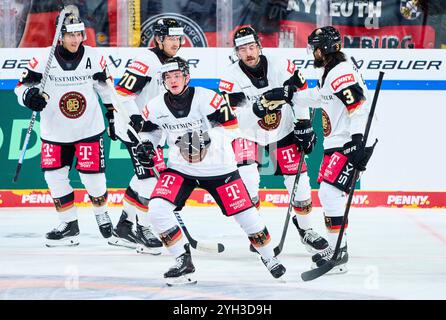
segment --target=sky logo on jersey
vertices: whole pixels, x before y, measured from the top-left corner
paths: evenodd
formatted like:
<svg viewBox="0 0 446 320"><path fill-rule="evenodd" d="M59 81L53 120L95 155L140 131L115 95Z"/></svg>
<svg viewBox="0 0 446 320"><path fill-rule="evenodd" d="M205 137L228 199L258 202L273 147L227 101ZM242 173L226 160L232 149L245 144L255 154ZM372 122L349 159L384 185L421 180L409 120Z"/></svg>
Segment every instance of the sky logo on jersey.
<svg viewBox="0 0 446 320"><path fill-rule="evenodd" d="M218 108L221 104L223 100L223 97L221 96L217 93L216 93L210 103L210 104L213 108L218 109Z"/></svg>
<svg viewBox="0 0 446 320"><path fill-rule="evenodd" d="M347 83L351 83L355 82L355 80L353 74L345 74L347 75L343 75L335 79L335 80L331 82L331 86L335 92L338 88Z"/></svg>
<svg viewBox="0 0 446 320"><path fill-rule="evenodd" d="M137 71L143 74L146 74L149 68L148 66L143 63L138 61L134 61L128 68L128 69L132 69Z"/></svg>
<svg viewBox="0 0 446 320"><path fill-rule="evenodd" d="M219 87L219 88L221 91L232 92L234 84L230 82L224 80L220 80Z"/></svg>

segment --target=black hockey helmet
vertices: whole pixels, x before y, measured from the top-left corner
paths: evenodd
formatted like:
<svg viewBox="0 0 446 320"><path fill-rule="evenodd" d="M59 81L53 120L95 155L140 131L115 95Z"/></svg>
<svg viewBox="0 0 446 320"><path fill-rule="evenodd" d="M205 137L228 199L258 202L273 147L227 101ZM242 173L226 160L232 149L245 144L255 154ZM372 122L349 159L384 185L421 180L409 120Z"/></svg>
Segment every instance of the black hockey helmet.
<svg viewBox="0 0 446 320"><path fill-rule="evenodd" d="M165 73L172 71L180 70L182 72L185 77L190 74L189 69L188 62L180 57L173 57L166 60L165 64L162 65L160 70L163 80L164 78Z"/></svg>
<svg viewBox="0 0 446 320"><path fill-rule="evenodd" d="M245 26L236 30L233 37L233 44L235 48L245 44L254 42L258 44L260 48L261 46L260 41L257 32L250 26Z"/></svg>
<svg viewBox="0 0 446 320"><path fill-rule="evenodd" d="M80 32L83 34L84 40L85 42L86 38L85 26L79 15L79 11L77 7L73 5L70 5L63 8L68 11L62 19L61 38L65 33L76 32ZM59 21L60 15L56 18L56 28Z"/></svg>
<svg viewBox="0 0 446 320"><path fill-rule="evenodd" d="M176 19L172 18L163 18L156 21L153 27L155 37L156 36L162 37L165 36L183 36L184 34L184 28L180 25Z"/></svg>
<svg viewBox="0 0 446 320"><path fill-rule="evenodd" d="M323 54L327 54L337 52L341 50L341 36L338 30L331 26L326 26L324 27L315 29L308 38L308 50L312 53L319 48Z"/></svg>

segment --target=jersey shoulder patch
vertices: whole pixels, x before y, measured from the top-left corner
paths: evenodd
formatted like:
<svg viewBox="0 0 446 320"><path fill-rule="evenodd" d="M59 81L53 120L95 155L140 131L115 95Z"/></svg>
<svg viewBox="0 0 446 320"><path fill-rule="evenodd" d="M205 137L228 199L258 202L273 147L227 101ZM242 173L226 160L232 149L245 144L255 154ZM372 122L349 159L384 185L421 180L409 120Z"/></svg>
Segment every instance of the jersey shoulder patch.
<svg viewBox="0 0 446 320"><path fill-rule="evenodd" d="M331 70L327 78L327 80L331 90L333 90L333 92L337 92L341 89L351 85L357 82L356 76L352 66L345 62L341 63Z"/></svg>

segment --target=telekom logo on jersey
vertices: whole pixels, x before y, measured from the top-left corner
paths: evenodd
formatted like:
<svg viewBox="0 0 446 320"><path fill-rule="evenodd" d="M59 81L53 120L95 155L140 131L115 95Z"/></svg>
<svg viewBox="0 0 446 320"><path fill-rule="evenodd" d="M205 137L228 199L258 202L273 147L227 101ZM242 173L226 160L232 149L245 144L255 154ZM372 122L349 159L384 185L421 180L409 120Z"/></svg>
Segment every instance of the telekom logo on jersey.
<svg viewBox="0 0 446 320"><path fill-rule="evenodd" d="M293 163L293 160L296 156L293 149L291 148L280 151L282 152L283 159L284 158L287 162L288 163Z"/></svg>
<svg viewBox="0 0 446 320"><path fill-rule="evenodd" d="M92 146L80 146L80 151L79 153L82 158L81 160L89 160L89 156L93 155L92 154Z"/></svg>
<svg viewBox="0 0 446 320"><path fill-rule="evenodd" d="M53 149L52 145L48 144L45 143L43 147L43 149L45 153L45 157L47 158L51 157L53 150Z"/></svg>
<svg viewBox="0 0 446 320"><path fill-rule="evenodd" d="M173 176L169 175L165 175L162 180L162 186L166 188L168 188L172 185L173 185L174 182L176 178Z"/></svg>
<svg viewBox="0 0 446 320"><path fill-rule="evenodd" d="M225 191L226 191L228 196L232 198L234 200L236 200L240 198L240 190L238 185L236 184L238 183L235 183L230 185L226 187L225 186Z"/></svg>

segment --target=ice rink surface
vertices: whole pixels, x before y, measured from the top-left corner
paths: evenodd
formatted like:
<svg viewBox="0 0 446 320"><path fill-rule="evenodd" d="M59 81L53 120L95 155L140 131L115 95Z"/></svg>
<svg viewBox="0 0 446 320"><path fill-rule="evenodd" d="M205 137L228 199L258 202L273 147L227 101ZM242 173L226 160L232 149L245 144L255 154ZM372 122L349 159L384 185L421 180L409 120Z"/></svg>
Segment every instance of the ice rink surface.
<svg viewBox="0 0 446 320"><path fill-rule="evenodd" d="M310 268L311 256L300 243L295 227L291 222L283 253L279 257L287 269L284 282L275 280L256 256L248 250L249 242L240 227L230 218L224 217L216 207L186 207L181 214L192 236L199 240L224 243L226 249L223 253L215 254L192 251L198 283L194 286L168 287L164 284L162 274L175 263L173 259L165 250L161 256L141 255L130 249L109 246L101 236L90 208L79 208L80 245L76 247L60 248L45 248L43 235L59 223L54 209L0 209L0 299L180 299L184 300L201 299L297 300L308 299L446 299L446 210L372 208L366 209L351 208L349 219L348 244L350 257L347 274L325 276L310 282L303 282L299 275ZM261 208L261 213L270 231L275 246L280 238L286 212L286 208ZM315 208L312 214L313 228L324 236L325 232L321 208ZM110 212L114 224L118 219L122 208L112 208Z"/></svg>

